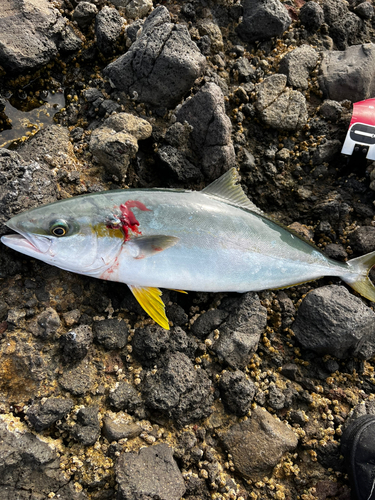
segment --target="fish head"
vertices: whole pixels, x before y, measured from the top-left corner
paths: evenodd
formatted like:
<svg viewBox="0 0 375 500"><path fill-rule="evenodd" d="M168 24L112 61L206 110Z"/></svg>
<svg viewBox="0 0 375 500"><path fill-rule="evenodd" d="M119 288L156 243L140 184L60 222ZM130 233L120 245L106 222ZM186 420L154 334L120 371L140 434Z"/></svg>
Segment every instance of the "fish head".
<svg viewBox="0 0 375 500"><path fill-rule="evenodd" d="M7 246L24 254L65 270L93 276L99 275L107 269L119 254L124 240L123 232L119 229L110 228L106 222L106 215L88 198L83 197L73 198L42 206L19 214L9 220L6 225L18 234L5 235L0 240Z"/></svg>

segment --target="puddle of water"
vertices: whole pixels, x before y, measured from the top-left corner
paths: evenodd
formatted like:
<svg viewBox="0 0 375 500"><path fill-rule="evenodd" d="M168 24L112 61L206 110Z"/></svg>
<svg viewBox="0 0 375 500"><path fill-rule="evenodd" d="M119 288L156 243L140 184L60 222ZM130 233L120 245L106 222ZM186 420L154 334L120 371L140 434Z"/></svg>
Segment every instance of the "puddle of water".
<svg viewBox="0 0 375 500"><path fill-rule="evenodd" d="M13 149L19 144L25 141L27 137L33 135L44 126L53 124L53 118L56 113L65 107L65 101L64 92L62 91L46 92L42 96L36 96L30 97L21 94L17 96L13 95L6 100L6 105L4 111L0 113L0 120L2 119L6 129L0 132L0 148L6 148ZM0 122L0 131L2 127Z"/></svg>

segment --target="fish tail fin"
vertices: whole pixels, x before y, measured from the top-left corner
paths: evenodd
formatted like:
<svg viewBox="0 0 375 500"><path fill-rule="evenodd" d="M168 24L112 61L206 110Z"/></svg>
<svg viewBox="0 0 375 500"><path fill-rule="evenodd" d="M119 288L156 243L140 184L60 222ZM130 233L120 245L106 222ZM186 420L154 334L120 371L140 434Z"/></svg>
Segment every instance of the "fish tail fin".
<svg viewBox="0 0 375 500"><path fill-rule="evenodd" d="M371 301L375 302L375 287L374 285L368 276L370 271L375 264L375 251L354 259L353 259L348 262L348 265L353 268L358 272L359 277L353 283L346 277L341 277L345 282L361 295Z"/></svg>

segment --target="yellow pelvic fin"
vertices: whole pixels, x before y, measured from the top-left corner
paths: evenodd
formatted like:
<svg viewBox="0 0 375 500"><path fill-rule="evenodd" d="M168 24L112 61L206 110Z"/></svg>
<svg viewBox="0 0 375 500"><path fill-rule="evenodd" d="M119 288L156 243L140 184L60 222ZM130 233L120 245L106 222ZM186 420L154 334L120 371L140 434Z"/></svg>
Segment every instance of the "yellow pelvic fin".
<svg viewBox="0 0 375 500"><path fill-rule="evenodd" d="M151 287L144 287L133 285L128 285L133 294L141 306L150 317L164 329L169 330L169 323L167 318L165 314L165 306L161 298L162 293L159 288Z"/></svg>
<svg viewBox="0 0 375 500"><path fill-rule="evenodd" d="M183 290L175 289L170 289L172 291L178 292L180 293L187 294L189 293Z"/></svg>

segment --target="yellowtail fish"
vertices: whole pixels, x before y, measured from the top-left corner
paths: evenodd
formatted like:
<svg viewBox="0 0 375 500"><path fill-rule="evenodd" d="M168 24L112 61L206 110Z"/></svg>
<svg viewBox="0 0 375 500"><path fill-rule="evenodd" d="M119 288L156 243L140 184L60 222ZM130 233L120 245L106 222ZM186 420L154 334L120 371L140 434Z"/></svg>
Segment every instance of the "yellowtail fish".
<svg viewBox="0 0 375 500"><path fill-rule="evenodd" d="M64 200L19 214L8 221L7 226L18 233L1 237L4 244L22 253L66 270L102 279L126 283L144 310L163 328L169 328L159 288L215 292L244 292L287 287L329 275L339 277L366 298L375 302L375 288L368 277L369 270L375 263L375 251L345 263L337 262L327 257L311 244L269 218L248 199L238 183L239 177L236 169L232 169L200 192L172 189L129 189L90 194Z"/></svg>

